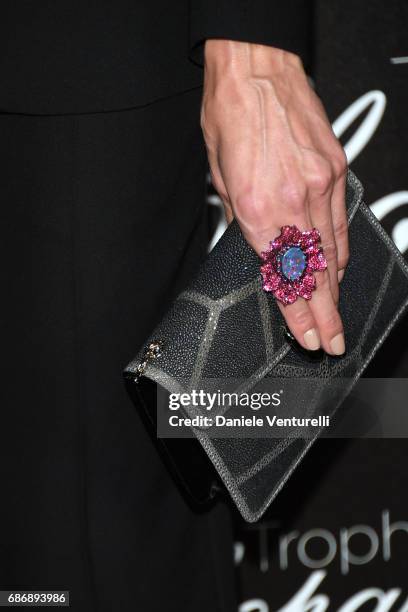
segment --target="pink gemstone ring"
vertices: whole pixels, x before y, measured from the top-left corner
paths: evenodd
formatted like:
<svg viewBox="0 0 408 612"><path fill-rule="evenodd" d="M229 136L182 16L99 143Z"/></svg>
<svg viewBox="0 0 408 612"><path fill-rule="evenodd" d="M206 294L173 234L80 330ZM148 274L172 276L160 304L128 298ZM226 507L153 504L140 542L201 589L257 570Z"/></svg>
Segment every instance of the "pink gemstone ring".
<svg viewBox="0 0 408 612"><path fill-rule="evenodd" d="M302 232L295 226L282 226L280 235L270 242L268 249L261 253L262 263L260 268L263 280L263 290L273 293L274 297L285 305L294 303L299 296L307 300L311 299L316 283L314 272L325 270L328 265L322 249L319 245L321 237L319 231L315 228Z"/></svg>

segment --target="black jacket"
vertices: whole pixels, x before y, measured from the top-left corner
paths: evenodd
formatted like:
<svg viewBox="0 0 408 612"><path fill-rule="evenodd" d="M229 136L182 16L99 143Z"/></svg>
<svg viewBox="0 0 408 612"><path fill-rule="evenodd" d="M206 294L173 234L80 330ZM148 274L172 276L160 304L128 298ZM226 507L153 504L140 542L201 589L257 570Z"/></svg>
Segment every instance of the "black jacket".
<svg viewBox="0 0 408 612"><path fill-rule="evenodd" d="M267 44L299 53L307 64L311 0L182 0L29 0L4 0L0 20L0 111L40 114L79 113L124 109L142 105L154 100L200 86L202 82L202 71L198 65L202 58L202 44L206 38L225 38Z"/></svg>

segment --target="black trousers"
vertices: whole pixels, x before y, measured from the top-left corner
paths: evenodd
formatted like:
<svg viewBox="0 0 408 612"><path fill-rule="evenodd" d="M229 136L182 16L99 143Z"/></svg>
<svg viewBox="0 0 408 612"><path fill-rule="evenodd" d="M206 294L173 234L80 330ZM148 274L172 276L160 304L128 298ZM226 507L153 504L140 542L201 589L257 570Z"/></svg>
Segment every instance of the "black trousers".
<svg viewBox="0 0 408 612"><path fill-rule="evenodd" d="M208 513L195 514L185 503L165 470L122 384L121 370L141 345L177 291L186 283L206 252L207 222L204 200L206 161L199 125L200 88L135 110L84 115L42 116L0 114L1 201L3 214L3 301L7 310L3 350L8 365L3 372L3 389L8 392L3 402L0 452L1 490L0 581L2 589L70 589L72 609L80 611L234 611L234 597L231 526L228 511L220 504Z"/></svg>

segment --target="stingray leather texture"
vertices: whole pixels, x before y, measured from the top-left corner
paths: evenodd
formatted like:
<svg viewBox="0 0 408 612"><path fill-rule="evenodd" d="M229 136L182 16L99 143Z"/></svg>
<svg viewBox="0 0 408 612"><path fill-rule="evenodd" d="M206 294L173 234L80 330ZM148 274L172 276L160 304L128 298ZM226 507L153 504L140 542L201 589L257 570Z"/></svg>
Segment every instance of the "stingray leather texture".
<svg viewBox="0 0 408 612"><path fill-rule="evenodd" d="M236 222L231 224L209 255L187 289L180 294L162 321L147 340L146 346L159 342L162 348L152 359L147 358L145 346L124 371L127 387L146 421L155 429L155 391L159 387L169 393L199 389L207 380L234 379L243 381L246 392L255 389L270 378L290 381L290 392L285 406L288 410L303 403L306 414L334 414L408 305L408 267L400 252L363 201L363 187L353 173L348 171L346 198L349 223L350 260L340 288L339 310L344 324L347 351L343 357L333 357L321 351L319 358L312 358L287 336L284 330L284 320L273 297L262 289L259 258L244 239ZM204 428L192 428L194 440L156 440L169 466L189 493L199 501L209 499L220 486L228 491L245 520L253 522L260 518L320 433L311 436L257 437L214 437ZM300 380L316 379L319 392L306 400ZM334 379L346 381L328 395L325 391ZM184 413L193 416L187 407Z"/></svg>

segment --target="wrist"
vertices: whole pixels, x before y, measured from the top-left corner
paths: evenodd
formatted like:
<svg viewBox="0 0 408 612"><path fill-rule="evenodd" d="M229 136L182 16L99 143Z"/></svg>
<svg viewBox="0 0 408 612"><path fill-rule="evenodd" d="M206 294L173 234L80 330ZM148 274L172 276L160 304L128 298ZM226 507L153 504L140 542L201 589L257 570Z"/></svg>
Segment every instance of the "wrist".
<svg viewBox="0 0 408 612"><path fill-rule="evenodd" d="M252 78L273 77L289 70L304 72L302 62L299 56L285 50L266 45L222 39L208 39L205 43L204 55L206 72L218 73L224 77L232 76Z"/></svg>

